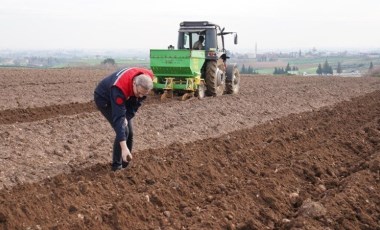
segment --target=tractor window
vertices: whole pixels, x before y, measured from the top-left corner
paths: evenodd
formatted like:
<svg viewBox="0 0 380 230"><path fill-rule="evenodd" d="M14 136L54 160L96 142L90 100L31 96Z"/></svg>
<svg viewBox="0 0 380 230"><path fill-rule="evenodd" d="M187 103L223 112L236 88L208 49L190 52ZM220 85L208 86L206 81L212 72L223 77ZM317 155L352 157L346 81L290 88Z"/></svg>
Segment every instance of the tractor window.
<svg viewBox="0 0 380 230"><path fill-rule="evenodd" d="M217 36L217 45L218 45L217 49L219 50L223 50L222 36L221 38L221 36Z"/></svg>
<svg viewBox="0 0 380 230"><path fill-rule="evenodd" d="M192 49L200 50L204 49L204 43L205 45L204 39L205 41L205 37L206 36L202 35L196 33L193 33L192 38L192 40L193 44Z"/></svg>
<svg viewBox="0 0 380 230"><path fill-rule="evenodd" d="M184 43L184 49L190 49L190 37L188 33L185 33L183 39L184 39L183 43L184 41L183 45Z"/></svg>
<svg viewBox="0 0 380 230"><path fill-rule="evenodd" d="M202 48L200 49L204 49L205 41L204 41L206 36L201 34L198 32L180 32L179 35L179 41L178 45L179 49L194 49L194 45L200 38L200 36L203 36Z"/></svg>

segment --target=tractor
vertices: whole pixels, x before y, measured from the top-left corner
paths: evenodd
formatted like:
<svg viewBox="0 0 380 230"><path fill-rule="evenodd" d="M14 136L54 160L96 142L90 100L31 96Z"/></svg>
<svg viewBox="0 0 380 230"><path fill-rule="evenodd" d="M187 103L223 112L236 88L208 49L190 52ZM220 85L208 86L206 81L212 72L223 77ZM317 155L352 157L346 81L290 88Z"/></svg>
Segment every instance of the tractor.
<svg viewBox="0 0 380 230"><path fill-rule="evenodd" d="M194 96L201 99L207 96L219 96L225 94L235 94L239 92L240 75L236 64L227 64L227 51L225 48L225 35L232 34L235 46L237 43L237 32L226 32L219 25L206 21L185 21L180 23L178 37L177 50L171 45L166 49L150 49L150 67L155 75L154 82L153 91L158 94L162 94L161 97L162 100L169 97L173 97L173 93L176 93L182 97L182 101ZM202 36L203 41L201 50L197 49L194 45Z"/></svg>

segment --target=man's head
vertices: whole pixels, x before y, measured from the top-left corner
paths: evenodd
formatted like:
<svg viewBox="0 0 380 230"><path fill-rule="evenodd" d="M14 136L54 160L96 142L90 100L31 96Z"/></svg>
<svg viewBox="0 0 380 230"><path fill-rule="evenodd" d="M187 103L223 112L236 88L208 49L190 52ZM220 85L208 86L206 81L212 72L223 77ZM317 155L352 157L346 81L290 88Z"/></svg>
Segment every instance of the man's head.
<svg viewBox="0 0 380 230"><path fill-rule="evenodd" d="M142 74L133 78L133 88L134 94L135 96L140 98L148 95L150 91L153 87L153 82L150 76L143 74Z"/></svg>
<svg viewBox="0 0 380 230"><path fill-rule="evenodd" d="M200 35L202 36L199 36L199 41L203 42L204 40L204 36Z"/></svg>

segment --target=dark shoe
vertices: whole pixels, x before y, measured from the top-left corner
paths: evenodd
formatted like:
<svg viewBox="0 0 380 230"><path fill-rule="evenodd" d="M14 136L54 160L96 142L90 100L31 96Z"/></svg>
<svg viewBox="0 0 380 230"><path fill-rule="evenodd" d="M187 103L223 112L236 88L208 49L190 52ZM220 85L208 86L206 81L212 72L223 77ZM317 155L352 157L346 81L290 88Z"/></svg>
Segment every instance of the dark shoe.
<svg viewBox="0 0 380 230"><path fill-rule="evenodd" d="M123 168L122 165L113 165L112 163L111 167L112 165L112 171L122 170L121 169Z"/></svg>
<svg viewBox="0 0 380 230"><path fill-rule="evenodd" d="M124 161L122 161L122 165L116 165L112 164L112 171L115 171L120 170L126 168L130 165L130 162Z"/></svg>
<svg viewBox="0 0 380 230"><path fill-rule="evenodd" d="M127 168L130 162L122 161L122 168Z"/></svg>

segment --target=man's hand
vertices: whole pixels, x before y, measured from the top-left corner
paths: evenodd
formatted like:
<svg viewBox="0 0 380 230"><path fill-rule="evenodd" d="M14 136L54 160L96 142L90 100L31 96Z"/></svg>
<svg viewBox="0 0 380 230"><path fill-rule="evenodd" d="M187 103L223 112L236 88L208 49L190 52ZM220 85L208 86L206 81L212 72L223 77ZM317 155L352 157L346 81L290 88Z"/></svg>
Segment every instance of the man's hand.
<svg viewBox="0 0 380 230"><path fill-rule="evenodd" d="M126 142L127 141L121 141L120 143L122 154L122 160L126 162L127 162L131 161L133 157L132 156L132 155L127 147Z"/></svg>
<svg viewBox="0 0 380 230"><path fill-rule="evenodd" d="M132 158L133 158L131 153L128 151L130 153L127 153L125 158L125 160L123 156L123 160L128 162L132 160Z"/></svg>
<svg viewBox="0 0 380 230"><path fill-rule="evenodd" d="M123 159L123 161L124 161L128 162L132 160L132 155L129 151L129 149L127 152L123 151L121 151L121 155Z"/></svg>

